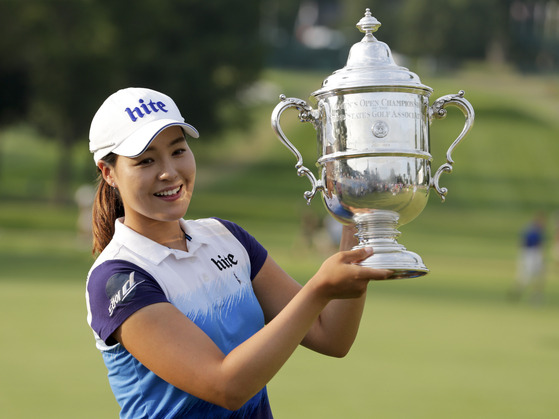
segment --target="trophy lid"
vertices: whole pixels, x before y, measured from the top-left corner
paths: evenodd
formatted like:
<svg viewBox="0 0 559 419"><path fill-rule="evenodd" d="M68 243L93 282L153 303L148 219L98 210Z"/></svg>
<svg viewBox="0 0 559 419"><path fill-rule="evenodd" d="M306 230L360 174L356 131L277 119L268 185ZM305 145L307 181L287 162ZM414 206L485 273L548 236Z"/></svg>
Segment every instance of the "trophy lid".
<svg viewBox="0 0 559 419"><path fill-rule="evenodd" d="M382 24L371 14L370 9L367 8L364 16L355 26L366 35L362 40L351 47L345 68L336 71L323 81L322 88L313 93L312 96L318 96L333 91L358 88L377 87L375 86L419 88L430 92L432 89L422 84L418 76L406 68L399 66L395 63L390 49L386 43L377 40L373 35Z"/></svg>

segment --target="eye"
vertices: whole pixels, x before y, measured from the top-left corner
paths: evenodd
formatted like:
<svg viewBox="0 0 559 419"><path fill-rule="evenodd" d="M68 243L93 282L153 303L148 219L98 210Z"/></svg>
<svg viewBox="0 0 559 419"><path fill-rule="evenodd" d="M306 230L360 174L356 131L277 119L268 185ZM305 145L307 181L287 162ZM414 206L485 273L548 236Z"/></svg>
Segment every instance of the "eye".
<svg viewBox="0 0 559 419"><path fill-rule="evenodd" d="M179 148L175 150L174 150L172 154L174 156L179 156L185 153L186 151L186 149L184 148Z"/></svg>
<svg viewBox="0 0 559 419"><path fill-rule="evenodd" d="M143 159L142 159L137 162L137 166L146 166L154 162L153 158L145 158Z"/></svg>

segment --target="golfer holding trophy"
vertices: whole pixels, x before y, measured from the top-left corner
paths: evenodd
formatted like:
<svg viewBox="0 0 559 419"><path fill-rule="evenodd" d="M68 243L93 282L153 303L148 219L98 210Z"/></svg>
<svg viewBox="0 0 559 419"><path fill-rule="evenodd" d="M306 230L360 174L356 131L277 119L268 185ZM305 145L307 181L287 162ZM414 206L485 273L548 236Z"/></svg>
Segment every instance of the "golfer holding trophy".
<svg viewBox="0 0 559 419"><path fill-rule="evenodd" d="M431 187L444 200L448 190L440 186L439 179L443 172L451 173L453 165L452 152L470 130L474 121L474 110L461 91L457 94L440 97L430 106L429 98L433 90L420 82L419 77L405 68L395 64L389 46L373 37L381 23L366 9L365 15L356 25L366 36L352 47L345 67L336 71L325 80L320 89L312 93L309 101L282 96L271 117L272 127L281 141L297 158L296 169L299 176L307 176L313 188L304 194L308 203L320 190L328 213L342 224L356 224L359 243L356 247L374 247L374 254L360 263L366 266L394 271L390 278L406 278L423 276L429 271L420 257L397 242L398 227L410 222L420 214L426 205ZM280 126L281 113L290 108L298 109L300 121L312 123L317 133L319 155L316 164L319 170L319 179L304 165L301 154L285 135ZM429 133L431 121L446 117L446 106L457 106L465 115L465 124L460 134L449 147L445 162L432 175Z"/></svg>

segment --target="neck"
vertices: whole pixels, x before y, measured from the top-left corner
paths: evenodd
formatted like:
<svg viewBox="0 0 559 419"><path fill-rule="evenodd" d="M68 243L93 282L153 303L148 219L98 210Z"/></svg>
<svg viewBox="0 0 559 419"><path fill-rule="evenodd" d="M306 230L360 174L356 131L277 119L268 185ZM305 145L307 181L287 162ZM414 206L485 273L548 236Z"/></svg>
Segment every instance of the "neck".
<svg viewBox="0 0 559 419"><path fill-rule="evenodd" d="M124 223L125 225L142 235L160 244L169 248L187 251L187 247L185 234L182 229L179 220L166 222L152 220L151 222L137 224L130 222L125 218Z"/></svg>

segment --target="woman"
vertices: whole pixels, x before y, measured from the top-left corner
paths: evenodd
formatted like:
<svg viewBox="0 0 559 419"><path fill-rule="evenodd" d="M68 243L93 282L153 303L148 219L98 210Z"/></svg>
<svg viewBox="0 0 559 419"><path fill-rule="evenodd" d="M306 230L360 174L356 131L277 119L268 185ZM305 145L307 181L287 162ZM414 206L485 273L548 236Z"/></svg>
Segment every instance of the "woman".
<svg viewBox="0 0 559 419"><path fill-rule="evenodd" d="M94 252L99 255L88 275L87 290L88 320L108 370L109 382L121 408L121 417L209 417L272 418L265 386L300 344L318 352L333 356L344 356L353 343L362 313L368 280L385 278L390 272L358 266L357 262L371 255L372 249L339 252L327 260L303 288L281 269L254 238L234 223L218 219L184 220L193 192L197 166L186 139L199 137L196 129L185 122L171 97L149 89L131 88L117 91L105 101L93 119L90 132L90 147L101 176L93 211ZM354 245L352 230L345 227L341 245L342 251Z"/></svg>

